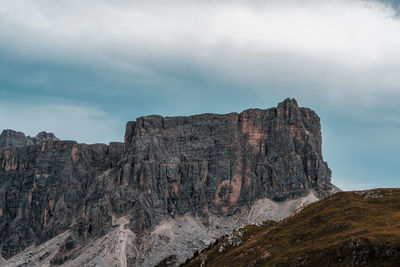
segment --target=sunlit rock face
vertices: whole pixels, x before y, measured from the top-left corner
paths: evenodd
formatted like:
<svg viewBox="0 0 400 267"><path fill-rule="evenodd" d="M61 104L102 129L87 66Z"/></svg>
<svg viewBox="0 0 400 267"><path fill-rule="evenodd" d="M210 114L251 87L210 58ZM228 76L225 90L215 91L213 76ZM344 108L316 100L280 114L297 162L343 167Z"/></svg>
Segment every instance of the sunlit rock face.
<svg viewBox="0 0 400 267"><path fill-rule="evenodd" d="M60 141L53 135L41 133L30 143L22 133L11 134L3 132L0 139L0 242L2 258L8 259L33 244L38 245L68 230L68 236L58 248L58 253L51 257L42 258L53 264L62 264L82 257L82 248L91 242L114 232L119 218L124 218L124 234L133 238L124 250L129 257L121 260L123 264L133 263L145 266L150 263L145 259L153 256L150 251L143 253L147 244L152 244L151 233L168 221L184 218L195 218L197 228L203 237L210 224L215 227L215 235L205 238L210 241L225 233L211 222L216 218L220 218L222 224L229 221L229 231L235 228L232 218L245 210L250 210L258 200L267 199L280 203L305 197L312 191L319 198L329 195L335 190L331 182L331 173L321 154L321 130L318 116L309 108L299 108L294 99L287 99L274 108L264 110L254 109L224 115L206 114L184 117L145 116L127 123L124 143L96 144L92 145L80 144L73 141ZM187 255L207 245L208 241L195 247L179 247L190 251ZM193 239L197 235L188 235L178 240ZM266 214L271 209L257 208ZM165 243L157 243L161 251ZM261 213L258 218L270 218ZM183 256L178 255L181 262ZM290 210L296 209L295 204Z"/></svg>

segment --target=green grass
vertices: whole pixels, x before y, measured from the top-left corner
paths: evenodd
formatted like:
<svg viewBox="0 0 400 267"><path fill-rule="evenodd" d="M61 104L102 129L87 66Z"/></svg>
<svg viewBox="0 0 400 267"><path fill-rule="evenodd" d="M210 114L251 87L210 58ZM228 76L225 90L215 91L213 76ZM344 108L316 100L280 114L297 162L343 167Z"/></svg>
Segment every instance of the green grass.
<svg viewBox="0 0 400 267"><path fill-rule="evenodd" d="M297 214L276 225L270 224L262 226L247 226L241 246L232 247L222 252L218 252L218 244L196 257L185 266L200 266L202 262L207 266L311 266L347 266L351 265L386 266L400 266L400 189L377 189L368 191L350 192L340 192L328 198L310 205Z"/></svg>

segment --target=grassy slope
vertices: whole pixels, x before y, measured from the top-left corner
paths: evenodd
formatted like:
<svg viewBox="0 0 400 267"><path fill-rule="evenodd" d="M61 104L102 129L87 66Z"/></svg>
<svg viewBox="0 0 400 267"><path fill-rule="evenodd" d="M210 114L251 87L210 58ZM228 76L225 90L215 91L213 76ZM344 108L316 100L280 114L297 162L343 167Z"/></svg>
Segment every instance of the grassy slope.
<svg viewBox="0 0 400 267"><path fill-rule="evenodd" d="M252 226L244 227L247 231L243 238L243 242L239 247L231 246L223 252L218 252L219 244L194 258L187 266L216 266L320 266L355 266L359 265L378 266L400 266L400 189L377 189L368 191L350 192L340 192L324 200L311 204L299 213L276 225Z"/></svg>

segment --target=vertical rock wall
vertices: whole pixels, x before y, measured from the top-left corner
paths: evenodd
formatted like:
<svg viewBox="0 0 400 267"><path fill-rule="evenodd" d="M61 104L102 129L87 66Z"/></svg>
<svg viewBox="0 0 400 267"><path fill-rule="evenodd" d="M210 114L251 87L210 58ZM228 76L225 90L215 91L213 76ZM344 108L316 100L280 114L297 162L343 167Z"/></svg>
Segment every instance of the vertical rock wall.
<svg viewBox="0 0 400 267"><path fill-rule="evenodd" d="M210 213L224 215L234 214L240 207L249 205L259 198L268 198L279 201L304 196L313 188L323 197L330 190L331 172L321 155L321 130L318 116L311 109L299 108L295 100L287 99L275 108L265 110L255 109L247 110L239 114L233 113L225 115L205 114L187 117L173 117L149 116L140 118L134 122L128 122L125 137L125 150L126 156L123 161L124 169L119 174L131 187L137 190L138 198L146 208L134 210L136 221L134 230L139 231L145 226L149 227L161 217L190 214L206 217ZM148 209L153 214L147 214Z"/></svg>
<svg viewBox="0 0 400 267"><path fill-rule="evenodd" d="M64 255L87 240L101 236L110 231L116 219L124 215L129 220L126 226L139 236L153 229L164 219L188 215L206 219L211 215L226 216L232 215L243 207L248 207L259 199L268 198L279 201L301 197L313 190L321 197L331 194L331 173L321 154L321 130L318 116L311 109L299 108L295 100L287 99L274 108L264 110L254 109L224 115L206 114L184 117L145 116L127 124L124 143L86 145L70 141L58 141L54 135L42 133L33 139L12 131L5 131L0 137L0 238L1 256L9 258L32 244L39 244L69 229L74 233L58 254L55 261L59 264L69 259Z"/></svg>

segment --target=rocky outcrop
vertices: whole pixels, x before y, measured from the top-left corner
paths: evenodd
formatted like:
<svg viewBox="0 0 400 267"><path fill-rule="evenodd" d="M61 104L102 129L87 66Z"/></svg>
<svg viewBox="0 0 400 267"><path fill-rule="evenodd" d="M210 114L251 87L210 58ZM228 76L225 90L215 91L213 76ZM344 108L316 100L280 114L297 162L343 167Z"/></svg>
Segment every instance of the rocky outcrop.
<svg viewBox="0 0 400 267"><path fill-rule="evenodd" d="M25 134L24 133L11 130L7 129L9 130L3 130L3 131L0 136L0 149L2 149L6 147L21 147L29 145L40 144L42 141L47 140L60 140L52 133L48 133L43 131L37 134L36 137L25 136Z"/></svg>
<svg viewBox="0 0 400 267"><path fill-rule="evenodd" d="M50 263L54 265L60 264L65 267L85 266L173 266L185 262L187 258L192 258L194 251L200 251L216 242L217 238L231 235L234 230L249 224L258 224L265 221L276 220L281 220L292 214L293 211L314 201L318 200L311 192L307 197L281 202L276 202L266 199L259 200L250 207L243 208L232 216L226 216L210 215L206 223L199 217L188 215L164 220L152 230L138 235L132 232L127 224L131 221L124 216L113 221L111 229L101 237L89 239L81 245L76 244L73 233L67 231L38 246L26 250L7 260L7 267L23 266L27 263L31 266L39 266Z"/></svg>
<svg viewBox="0 0 400 267"><path fill-rule="evenodd" d="M149 116L140 118L134 122L128 122L125 137L125 156L117 176L135 190L135 195L137 208L133 209L133 230L138 231L154 226L162 217L181 216L188 213L202 217L207 217L209 213L224 215L234 214L240 207L251 205L256 199L267 198L279 201L307 195L310 188L315 189L323 197L330 189L331 172L322 158L321 149L321 131L318 116L309 109L298 107L295 100L288 99L274 108L265 110L251 109L238 114L234 113L224 115L208 114L186 117L173 117Z"/></svg>
<svg viewBox="0 0 400 267"><path fill-rule="evenodd" d="M22 147L8 147L0 151L0 236L3 257L7 258L19 252L29 245L42 243L63 232L76 222L79 214L84 214L84 200L88 189L96 177L116 165L117 159L121 153L122 145L113 144L109 146L102 144L89 145L79 144L73 141L60 141L44 140L41 144L29 145Z"/></svg>
<svg viewBox="0 0 400 267"><path fill-rule="evenodd" d="M295 100L287 99L275 108L265 110L253 109L224 115L206 114L184 117L145 116L127 123L124 143L87 145L69 141L57 141L50 138L41 138L40 144L24 142L22 137L2 138L8 140L0 153L0 237L3 257L7 259L33 244L40 244L68 230L72 234L51 262L58 265L79 258L80 248L112 231L119 218L124 218L124 226L135 239L136 252L122 262L147 266L154 264L139 255L158 258L165 255L159 251L157 257L148 251L149 245L155 240L151 233L170 220L180 220L187 217L193 218L206 229L215 218L221 218L222 223L246 209L250 211L257 201L267 199L276 203L302 198L310 194L310 190L319 198L330 195L334 189L331 183L331 172L321 156L321 130L318 116L311 109L299 108ZM190 250L196 250L206 246L206 242ZM167 237L164 243L166 247L169 242Z"/></svg>

